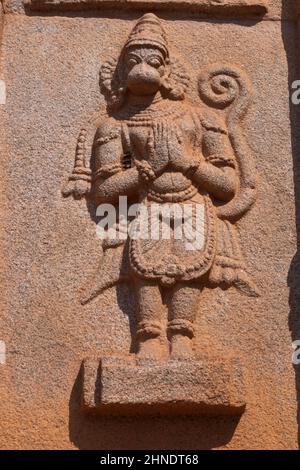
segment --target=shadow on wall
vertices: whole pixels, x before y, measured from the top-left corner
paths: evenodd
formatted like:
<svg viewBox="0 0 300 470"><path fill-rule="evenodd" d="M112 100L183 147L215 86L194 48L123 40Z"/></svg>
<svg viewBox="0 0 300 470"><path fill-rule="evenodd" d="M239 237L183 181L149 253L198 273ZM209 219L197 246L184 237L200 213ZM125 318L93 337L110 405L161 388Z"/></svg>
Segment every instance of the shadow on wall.
<svg viewBox="0 0 300 470"><path fill-rule="evenodd" d="M159 450L177 449L206 450L226 445L231 440L239 421L239 417L183 417L128 417L124 418L95 416L84 413L81 407L82 367L72 390L69 406L69 423L70 441L78 448L82 450L123 450L130 449L143 450L161 449Z"/></svg>
<svg viewBox="0 0 300 470"><path fill-rule="evenodd" d="M291 263L288 276L288 285L290 289L289 300L290 307L289 320L289 327L291 334L292 341L300 340L300 126L300 106L295 106L290 100L291 137L293 160L296 222L297 238L297 251ZM293 44L291 36L292 32L288 22L282 21L282 36L287 55L289 75L289 94L291 93L293 81L300 78L300 64L297 60L298 45ZM298 409L297 413L298 431L298 443L300 448L300 365L294 365L295 377L295 384L297 396ZM286 0L282 0L282 7L283 15L287 13L287 9L290 8ZM298 34L296 40L300 42L300 35Z"/></svg>

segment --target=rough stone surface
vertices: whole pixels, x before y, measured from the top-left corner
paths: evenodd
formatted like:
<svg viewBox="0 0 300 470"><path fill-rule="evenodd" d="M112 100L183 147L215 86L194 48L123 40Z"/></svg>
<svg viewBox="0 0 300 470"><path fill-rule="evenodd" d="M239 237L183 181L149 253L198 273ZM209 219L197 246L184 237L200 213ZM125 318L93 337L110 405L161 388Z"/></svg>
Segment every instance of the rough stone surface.
<svg viewBox="0 0 300 470"><path fill-rule="evenodd" d="M84 361L83 404L88 410L106 414L123 415L132 414L149 415L174 414L185 414L239 415L243 413L245 406L245 395L243 375L243 369L238 361L234 358L225 361L218 358L209 357L198 361L173 361L161 364L151 362L147 364L139 363L133 358L103 358L99 361L91 359Z"/></svg>
<svg viewBox="0 0 300 470"><path fill-rule="evenodd" d="M263 19L199 17L187 9L175 12L171 9L155 12L162 18L170 42L188 64L193 84L190 97L193 103L200 99L195 85L198 74L208 65L221 62L236 65L248 75L253 85L253 96L242 128L254 154L259 178L257 199L251 211L237 223L242 248L249 271L260 291L260 297L254 298L241 295L237 290L204 289L197 309L195 347L197 357L238 355L245 367L246 411L237 416L138 416L99 416L82 411L82 360L86 357L102 358L113 353L124 357L135 348L131 333L135 330L134 293L126 284L111 288L82 306L80 290L97 270L101 257L101 245L95 235L95 225L84 199L77 201L62 197L61 191L73 166L77 139L80 129L94 116L105 116L105 102L99 91L99 68L106 60L118 54L138 18L149 9L87 12L25 13L19 0L4 1L4 29L1 48L1 77L6 83L6 105L0 105L1 145L1 294L0 339L6 346L6 361L0 364L0 448L5 449L127 449L296 449L299 445L299 366L291 365L292 341L300 339L298 230L300 193L298 111L290 102L290 84L298 78L297 1L268 0L268 12Z"/></svg>
<svg viewBox="0 0 300 470"><path fill-rule="evenodd" d="M24 3L25 8L36 11L71 10L91 8L90 7L102 9L117 6L122 3L122 8L137 9L139 10L144 7L153 11L162 10L187 10L191 12L195 12L225 16L233 15L244 16L242 15L259 16L263 15L268 11L266 2L263 0L227 0L223 1L205 0L173 0L172 2L163 0L126 0L125 2L121 0L29 0Z"/></svg>

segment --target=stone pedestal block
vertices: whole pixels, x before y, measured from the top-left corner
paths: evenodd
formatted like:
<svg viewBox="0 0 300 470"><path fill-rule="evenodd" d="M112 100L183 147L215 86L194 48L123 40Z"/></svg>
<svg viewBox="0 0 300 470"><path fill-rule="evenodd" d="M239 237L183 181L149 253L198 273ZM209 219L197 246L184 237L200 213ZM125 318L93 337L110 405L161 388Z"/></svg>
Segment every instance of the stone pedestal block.
<svg viewBox="0 0 300 470"><path fill-rule="evenodd" d="M226 359L207 357L191 361L170 361L163 363L157 363L149 361L139 361L132 357L124 358L110 357L105 357L101 359L93 358L86 359L83 364L83 405L86 410L106 414L118 415L139 414L200 414L241 415L246 407L243 368L238 358L230 358Z"/></svg>

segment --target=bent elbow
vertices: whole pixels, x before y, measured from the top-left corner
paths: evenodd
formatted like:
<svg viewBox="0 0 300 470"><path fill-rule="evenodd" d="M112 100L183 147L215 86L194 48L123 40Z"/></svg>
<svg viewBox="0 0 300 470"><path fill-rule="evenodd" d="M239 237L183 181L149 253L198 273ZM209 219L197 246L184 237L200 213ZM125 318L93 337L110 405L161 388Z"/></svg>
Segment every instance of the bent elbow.
<svg viewBox="0 0 300 470"><path fill-rule="evenodd" d="M228 202L233 199L237 191L237 183L235 178L226 178L226 180L222 186L217 192L216 197L222 201L227 202Z"/></svg>
<svg viewBox="0 0 300 470"><path fill-rule="evenodd" d="M116 198L114 194L113 194L104 187L106 186L102 183L95 185L92 189L91 194L91 198L93 201L97 206L101 204L107 203L111 203L112 204L116 202Z"/></svg>

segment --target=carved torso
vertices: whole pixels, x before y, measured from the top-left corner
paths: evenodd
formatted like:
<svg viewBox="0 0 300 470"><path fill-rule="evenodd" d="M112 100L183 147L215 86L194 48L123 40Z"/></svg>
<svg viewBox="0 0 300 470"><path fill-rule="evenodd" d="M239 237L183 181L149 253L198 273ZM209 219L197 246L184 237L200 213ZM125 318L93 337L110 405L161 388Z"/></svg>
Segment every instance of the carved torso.
<svg viewBox="0 0 300 470"><path fill-rule="evenodd" d="M180 172L175 171L169 167L166 171L155 180L149 187L149 191L159 195L173 194L180 193L187 190L191 187L191 181ZM128 124L131 144L134 157L139 160L144 160L147 153L147 139L150 126L154 126L157 121L167 118L162 113L158 112L157 116L153 116L152 122L147 123L145 126L137 126L130 122ZM184 109L178 112L178 103L173 111L173 119L171 118L172 125L176 126L183 137L184 145L186 148L186 154L189 154L188 149L193 143L197 133L194 122L191 116L190 109ZM168 103L163 106L168 105L169 109L172 108L172 104Z"/></svg>
<svg viewBox="0 0 300 470"><path fill-rule="evenodd" d="M141 277L151 279L157 279L166 284L174 281L174 279L185 281L200 278L208 270L212 263L215 250L215 233L216 217L214 209L208 195L198 187L194 186L191 180L181 172L175 170L169 165L162 174L146 187L140 185L139 192L139 200L148 209L153 201L161 204L175 202L184 208L184 204L189 204L193 211L192 229L196 230L195 223L196 212L200 206L203 213L202 228L204 232L203 241L189 249L185 235L181 240L177 240L171 229L171 239L165 240L160 236L158 240L130 240L129 247L130 264L135 272ZM197 158L204 158L199 147L202 140L201 113L200 109L192 108L188 105L175 103L165 100L154 109L149 108L143 112L134 114L132 118L122 120L120 127L121 134L125 132L125 146L129 148L134 160L147 160L147 142L150 129L158 122L162 120L176 128L182 139L182 143L185 154L191 158L197 150ZM140 223L137 217L136 224ZM122 144L124 147L124 135Z"/></svg>
<svg viewBox="0 0 300 470"><path fill-rule="evenodd" d="M141 182L137 190L136 200L146 206L154 202L161 204L168 203L175 203L181 205L189 204L193 209L192 231L204 232L202 241L197 240L192 249L184 234L182 240L177 240L172 231L170 239L166 240L160 236L158 240L129 240L130 264L135 272L141 277L151 279L157 279L164 283L172 282L176 280L189 281L198 279L206 273L212 264L216 248L216 212L209 195L201 186L195 184L181 172L176 172L170 163L155 180L146 185ZM183 152L186 158L195 158L200 161L205 159L202 150L203 137L205 132L210 129L217 135L222 135L223 129L219 128L215 117L203 116L201 108L192 106L188 103L175 103L169 100L162 100L161 102L140 112L133 111L131 116L130 109L124 109L116 119L110 119L101 130L101 137L95 142L101 145L110 145L109 149L103 153L102 161L97 161L100 168L104 166L121 167L124 154L130 153L133 166L135 161L148 161L148 148L147 144L150 132L158 122L164 122L167 127L171 125L180 136ZM195 219L197 211L202 212L202 219L197 230ZM170 141L169 153L172 153L172 146ZM135 222L139 224L139 216Z"/></svg>
<svg viewBox="0 0 300 470"><path fill-rule="evenodd" d="M108 136L119 135L120 144L122 147L122 154L130 152L132 160L147 160L147 143L149 132L157 122L164 121L168 124L168 120L176 128L181 135L183 140L183 147L186 151L186 155L193 155L193 147L198 147L198 157L199 155L199 143L202 137L201 116L201 110L192 109L189 105L181 103L180 106L178 104L168 100L164 100L153 109L149 108L138 113L134 113L133 117L128 117L128 110L119 116L114 122L110 119L110 124L107 132ZM157 178L148 187L149 195L153 195L162 196L165 201L173 201L172 197L163 197L166 195L178 195L180 201L180 196L184 199L194 192L191 189L192 184L190 180L180 172L174 171L170 166ZM109 163L120 163L118 156L116 155L110 155L111 159ZM145 188L141 187L139 192L144 196ZM126 136L121 137L125 132Z"/></svg>

